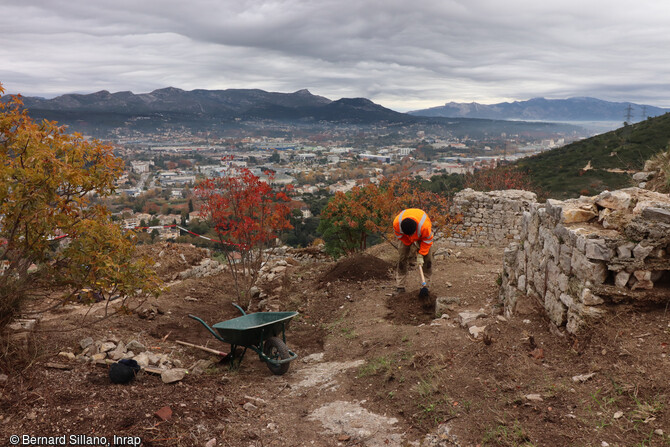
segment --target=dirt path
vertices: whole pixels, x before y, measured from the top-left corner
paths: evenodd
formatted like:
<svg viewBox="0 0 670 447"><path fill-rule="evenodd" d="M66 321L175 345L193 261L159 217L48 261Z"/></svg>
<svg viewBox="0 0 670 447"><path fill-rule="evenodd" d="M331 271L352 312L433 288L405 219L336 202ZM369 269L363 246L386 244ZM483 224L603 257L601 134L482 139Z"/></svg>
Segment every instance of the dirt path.
<svg viewBox="0 0 670 447"><path fill-rule="evenodd" d="M89 329L39 334L31 368L5 371L9 379L0 386L0 438L4 441L12 434L40 436L70 435L139 436L145 446L484 446L600 446L670 446L669 390L667 380L670 328L668 313L663 308L649 309L621 306L583 338L560 336L530 304L525 314L503 319L496 304L502 252L484 248L456 251L447 259L437 260L431 293L436 297L447 297L451 303L442 319L422 310L418 297L418 278L413 278L406 296L390 297L393 282L387 274L395 253L378 247L368 253L377 260L343 260L338 263L307 263L287 268L280 299L283 309L300 311L287 332L287 345L300 355L284 376L274 376L251 350L236 371L221 363L208 366L198 375L192 367L196 361L211 359L208 354L176 344L177 339L227 350L186 314L193 313L211 323L236 317L237 311L229 304L234 294L225 275L178 281L156 302L144 304L149 316L125 315ZM141 341L154 353L165 353L193 372L179 383L166 385L156 375L142 374L129 385L111 385L106 368L72 361L70 371L46 367L49 361L69 362L56 354L61 351L80 352L79 342L86 337ZM56 319L43 319L42 329L78 327L75 313L66 310ZM187 257L163 273L172 280L176 269L198 262L199 256ZM166 405L173 413L167 421L157 418L154 413ZM461 324L466 311L477 318L465 325ZM351 275L352 268L368 273L361 276Z"/></svg>

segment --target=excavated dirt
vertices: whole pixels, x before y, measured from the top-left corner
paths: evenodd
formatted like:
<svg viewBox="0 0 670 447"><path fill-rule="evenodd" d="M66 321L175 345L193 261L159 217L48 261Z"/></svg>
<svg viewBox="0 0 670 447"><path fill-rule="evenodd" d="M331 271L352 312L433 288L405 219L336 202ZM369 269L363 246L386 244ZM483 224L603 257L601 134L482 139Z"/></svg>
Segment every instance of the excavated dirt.
<svg viewBox="0 0 670 447"><path fill-rule="evenodd" d="M488 248L465 249L444 260L435 260L431 289L432 296L452 298L451 307L441 319L424 310L418 296L419 280L411 276L407 294L391 297L394 285L390 275L351 281L352 274L373 264L351 260L288 266L281 291L263 290L280 301L283 310L298 310L286 334L286 344L299 355L285 375L275 377L250 349L237 369L218 362L199 374L191 368L198 360L218 358L202 351L176 344L177 339L226 351L230 349L187 315L196 314L210 324L238 316L233 286L227 274L180 281L171 279L201 256L192 247L173 245L174 253L160 261L171 287L160 298L143 303L139 311L128 312L90 327L82 327L83 308L70 307L45 315L28 348L2 360L2 372L8 376L0 382L0 440L8 446L11 435L52 436L138 436L144 446L547 446L670 446L670 387L667 377L670 366L670 315L666 306L640 307L625 304L609 308L607 316L576 338L557 332L528 299L520 314L506 320L499 314L497 280L501 270L502 251ZM59 351L81 352L78 341L88 337L141 341L151 352L168 354L191 371L180 383L164 385L159 376L143 372L129 385L112 385L107 368L60 358ZM459 312L480 312L474 325L485 328L477 338L460 323ZM392 271L393 249L376 246L367 254L385 262L385 272ZM165 421L154 413L166 406L173 412ZM53 368L54 361L67 369Z"/></svg>
<svg viewBox="0 0 670 447"><path fill-rule="evenodd" d="M391 277L391 270L395 266L390 263L371 255L363 253L364 254L356 254L345 258L336 263L332 268L321 277L321 282L348 281L364 281L374 279L387 279Z"/></svg>

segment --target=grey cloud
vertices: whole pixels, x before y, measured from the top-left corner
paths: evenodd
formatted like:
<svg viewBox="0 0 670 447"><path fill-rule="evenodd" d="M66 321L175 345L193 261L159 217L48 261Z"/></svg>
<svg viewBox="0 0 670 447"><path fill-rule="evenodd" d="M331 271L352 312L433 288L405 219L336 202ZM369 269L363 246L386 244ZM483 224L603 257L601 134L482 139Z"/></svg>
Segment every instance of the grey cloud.
<svg viewBox="0 0 670 447"><path fill-rule="evenodd" d="M88 92L96 89L146 91L171 85L182 88L262 88L267 90L294 91L303 88L334 99L344 96L366 96L398 111L438 105L451 100L490 102L508 99L527 99L533 96L596 96L608 99L670 105L670 87L657 82L670 76L670 62L666 56L670 38L665 31L670 5L654 0L642 0L633 5L624 1L573 0L534 2L523 0L418 0L411 2L403 0L265 0L165 2L157 0L71 1L35 0L29 4L4 5L0 23L3 35L0 58L8 63L0 67L0 80L9 88L29 94L58 94L73 91Z"/></svg>

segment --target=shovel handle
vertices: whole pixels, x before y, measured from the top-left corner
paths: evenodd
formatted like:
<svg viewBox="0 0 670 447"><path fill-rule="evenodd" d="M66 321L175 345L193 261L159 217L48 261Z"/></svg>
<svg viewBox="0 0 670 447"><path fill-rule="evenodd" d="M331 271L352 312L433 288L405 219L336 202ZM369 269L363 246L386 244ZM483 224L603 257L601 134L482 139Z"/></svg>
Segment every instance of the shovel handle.
<svg viewBox="0 0 670 447"><path fill-rule="evenodd" d="M422 267L421 265L418 265L422 283L422 287L425 287L426 285L426 283Z"/></svg>

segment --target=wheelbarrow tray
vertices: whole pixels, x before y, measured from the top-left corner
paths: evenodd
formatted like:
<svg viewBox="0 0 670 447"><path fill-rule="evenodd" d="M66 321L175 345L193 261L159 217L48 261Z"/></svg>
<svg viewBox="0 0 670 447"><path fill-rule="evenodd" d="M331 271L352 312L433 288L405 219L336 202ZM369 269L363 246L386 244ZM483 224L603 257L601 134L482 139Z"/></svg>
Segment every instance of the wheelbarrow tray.
<svg viewBox="0 0 670 447"><path fill-rule="evenodd" d="M259 312L245 315L221 322L217 323L212 326L223 340L231 345L246 346L260 346L265 339L282 334L292 318L298 314L298 312Z"/></svg>

